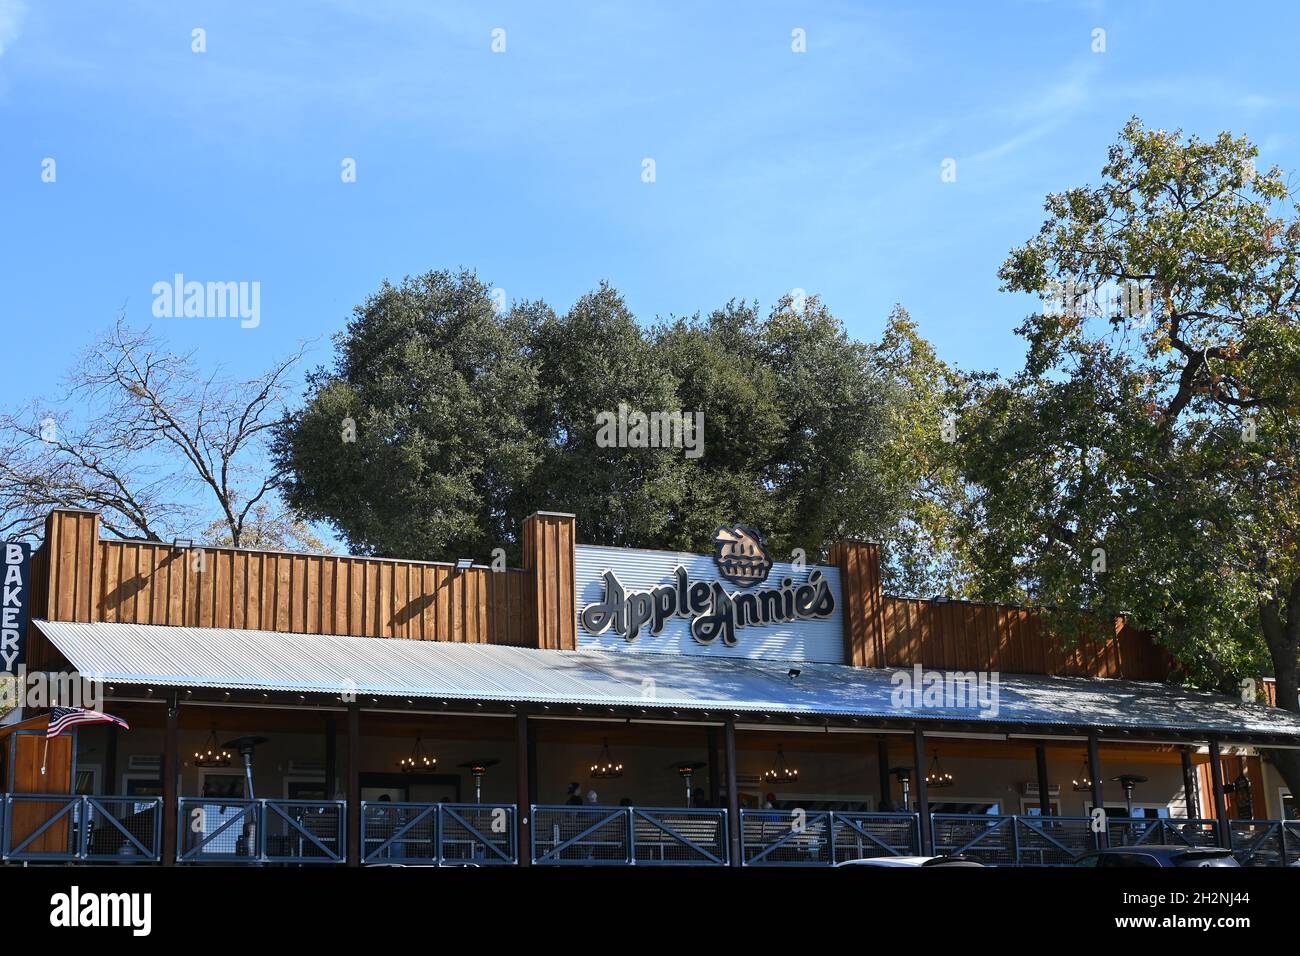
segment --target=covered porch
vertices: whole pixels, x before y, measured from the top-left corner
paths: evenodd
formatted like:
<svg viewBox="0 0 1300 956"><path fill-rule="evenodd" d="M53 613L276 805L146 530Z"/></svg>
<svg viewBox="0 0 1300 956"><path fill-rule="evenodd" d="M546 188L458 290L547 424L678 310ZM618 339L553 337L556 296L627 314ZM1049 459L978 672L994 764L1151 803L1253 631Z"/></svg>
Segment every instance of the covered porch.
<svg viewBox="0 0 1300 956"><path fill-rule="evenodd" d="M1269 796L1253 746L1297 746L1300 730L1290 715L1187 689L1122 681L1002 675L997 711L898 705L891 669L561 651L198 628L38 622L71 669L103 679L106 709L129 720L132 729L81 728L68 755L71 793L42 793L49 781L15 774L43 737L40 727L13 730L7 749L4 855L7 862L61 861L260 864L827 865L862 856L962 853L995 865L1062 865L1095 846L1146 842L1231 845L1246 864L1290 863L1300 854L1300 835ZM1256 790L1248 803L1229 772L1235 760Z"/></svg>

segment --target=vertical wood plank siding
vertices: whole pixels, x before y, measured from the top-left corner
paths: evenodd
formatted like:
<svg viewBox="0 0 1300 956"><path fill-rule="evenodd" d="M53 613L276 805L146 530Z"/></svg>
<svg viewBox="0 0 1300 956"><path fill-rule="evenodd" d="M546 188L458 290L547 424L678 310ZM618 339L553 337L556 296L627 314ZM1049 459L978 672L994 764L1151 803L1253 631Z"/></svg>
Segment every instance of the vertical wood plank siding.
<svg viewBox="0 0 1300 956"><path fill-rule="evenodd" d="M34 561L33 616L66 621L99 621L245 629L536 646L523 612L528 576L522 569L491 570L479 567L457 573L452 565L328 555L311 555L208 548L182 551L160 542L99 540L98 517L94 513L58 511L47 522L46 543Z"/></svg>
<svg viewBox="0 0 1300 956"><path fill-rule="evenodd" d="M98 516L90 511L54 511L47 521L45 544L33 556L32 616L67 621L101 621L265 630L506 645L568 650L576 648L574 516L541 512L527 518L522 526L523 568L496 572L480 567L458 572L453 565L388 559L217 549L179 550L160 542L100 540ZM830 556L840 569L845 610L845 661L858 667L906 666L1156 680L1168 679L1172 661L1148 636L1120 622L1104 640L1088 637L1068 646L1046 634L1039 611L1019 607L897 598L882 594L879 546L861 542L840 542ZM28 636L37 660L44 644L33 627Z"/></svg>
<svg viewBox="0 0 1300 956"><path fill-rule="evenodd" d="M540 648L570 650L576 649L575 519L573 515L537 512L524 521L522 534L523 562L529 585L528 613Z"/></svg>
<svg viewBox="0 0 1300 956"><path fill-rule="evenodd" d="M882 593L879 546L860 542L840 542L833 547L829 560L840 568L845 607L846 662L858 667L915 666L956 670L994 670L1007 673L1044 674L1167 681L1173 666L1171 658L1146 634L1117 620L1113 633L1103 639L1087 636L1070 645L1048 634L1037 609L959 601L938 602L893 597Z"/></svg>

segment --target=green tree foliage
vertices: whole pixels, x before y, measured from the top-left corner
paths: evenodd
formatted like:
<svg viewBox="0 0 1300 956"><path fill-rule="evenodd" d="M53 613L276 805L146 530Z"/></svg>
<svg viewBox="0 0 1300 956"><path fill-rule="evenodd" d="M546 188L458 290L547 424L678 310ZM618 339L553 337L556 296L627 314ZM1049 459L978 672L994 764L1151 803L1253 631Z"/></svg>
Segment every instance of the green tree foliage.
<svg viewBox="0 0 1300 956"><path fill-rule="evenodd" d="M1101 184L1048 196L1048 218L1037 236L1013 251L1000 272L1006 288L1058 300L1020 327L1030 346L1023 371L1010 379L982 383L961 425L966 477L979 488L970 510L972 552L980 556L979 588L989 597L1030 600L1089 611L1095 623L1126 610L1135 624L1155 632L1191 679L1229 689L1271 664L1281 706L1298 710L1296 676L1300 610L1298 439L1300 221L1280 171L1255 172L1256 149L1248 140L1224 134L1208 142L1173 131L1149 130L1133 119L1110 152ZM1300 759L1274 755L1295 792L1300 784ZM1093 292L1118 290L1118 308L1098 308Z"/></svg>
<svg viewBox="0 0 1300 956"><path fill-rule="evenodd" d="M276 446L289 501L309 518L331 522L355 551L445 559L465 554L482 558L497 546L516 559L519 523L534 510L573 511L580 540L600 544L707 552L716 526L741 519L764 530L777 554L801 548L814 560L838 537L909 541L891 566L901 588L932 565L927 547L943 530L936 488L958 476L952 466L940 466L939 405L948 402L957 381L899 310L882 348L856 342L819 300L781 301L764 317L755 305L733 302L711 313L642 327L615 290L604 284L560 315L534 302L500 313L476 276L443 272L386 285L360 307L337 343L337 363L313 376L306 404L282 431ZM601 447L596 417L622 405L631 411L703 413L704 443L698 458L681 447Z"/></svg>
<svg viewBox="0 0 1300 956"><path fill-rule="evenodd" d="M432 273L394 286L387 283L356 310L346 330L338 336L336 367L312 375L310 400L278 435L275 455L290 468L284 495L307 518L330 521L358 553L434 557L485 554L506 536L517 516L509 513L512 490L524 483L541 461L542 442L529 428L537 397L537 369L530 352L534 330L546 311L525 305L497 317L489 290L471 274Z"/></svg>

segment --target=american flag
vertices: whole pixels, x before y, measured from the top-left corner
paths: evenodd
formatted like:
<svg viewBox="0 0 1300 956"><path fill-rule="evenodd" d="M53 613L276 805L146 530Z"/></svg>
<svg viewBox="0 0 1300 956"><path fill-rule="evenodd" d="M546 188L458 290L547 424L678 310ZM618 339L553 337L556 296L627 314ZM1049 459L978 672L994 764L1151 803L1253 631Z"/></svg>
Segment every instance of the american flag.
<svg viewBox="0 0 1300 956"><path fill-rule="evenodd" d="M113 723L129 731L129 726L125 720L101 711L86 710L81 708L65 708L56 706L51 709L49 722L47 730L47 739L55 737L72 727L82 724Z"/></svg>

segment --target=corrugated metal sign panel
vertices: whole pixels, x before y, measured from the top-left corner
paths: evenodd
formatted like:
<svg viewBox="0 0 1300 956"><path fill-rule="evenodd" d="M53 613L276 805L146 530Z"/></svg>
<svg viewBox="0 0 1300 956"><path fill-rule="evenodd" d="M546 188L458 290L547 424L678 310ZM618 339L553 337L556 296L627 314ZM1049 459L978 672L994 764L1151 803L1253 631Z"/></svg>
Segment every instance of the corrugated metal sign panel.
<svg viewBox="0 0 1300 956"><path fill-rule="evenodd" d="M705 645L691 638L689 619L674 616L657 636L644 630L635 642L629 642L611 630L599 636L581 626L581 608L602 600L604 593L603 574L610 569L628 591L646 591L672 582L676 566L685 567L692 581L722 582L729 592L741 593L745 590L723 581L712 557L685 553L577 545L575 551L575 573L578 617L577 642L579 649L598 649L612 652L655 653L834 663L846 663L842 614L843 602L838 568L810 564L800 572L791 563L774 562L766 586L775 586L785 577L793 578L796 586L805 582L814 569L823 572L835 598L835 611L829 618L747 626L739 630L737 645L729 647L718 641Z"/></svg>
<svg viewBox="0 0 1300 956"><path fill-rule="evenodd" d="M443 642L156 625L36 621L38 627L81 674L110 684L327 693L410 698L615 706L729 712L980 721L992 726L1029 724L1190 731L1248 740L1252 732L1288 735L1300 741L1300 715L1172 685L1101 679L1000 675L994 706L924 705L897 697L896 686L911 670L808 663L794 680L783 662L661 654L612 654L593 651L563 651Z"/></svg>

